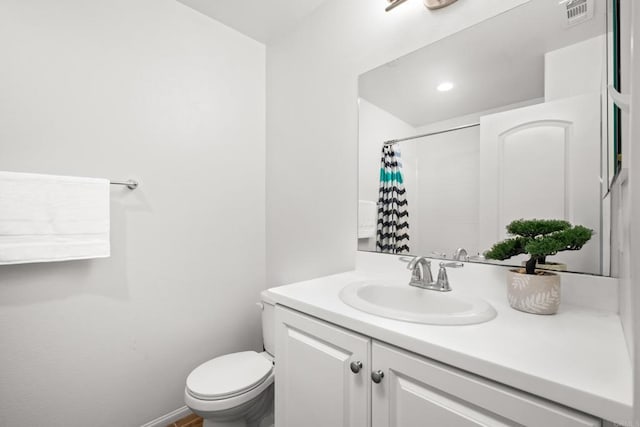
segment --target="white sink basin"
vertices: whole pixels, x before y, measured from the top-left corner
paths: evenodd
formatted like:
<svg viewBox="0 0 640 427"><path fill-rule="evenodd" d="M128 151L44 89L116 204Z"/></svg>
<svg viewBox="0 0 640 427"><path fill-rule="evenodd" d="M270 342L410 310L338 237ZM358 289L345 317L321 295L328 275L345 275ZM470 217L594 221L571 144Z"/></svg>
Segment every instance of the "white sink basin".
<svg viewBox="0 0 640 427"><path fill-rule="evenodd" d="M494 308L487 302L481 299L458 295L451 292L441 292L413 287L406 284L393 283L380 281L363 281L352 283L343 288L339 296L343 302L361 311L387 318L417 323L444 325L464 325L481 323L494 319L497 313Z"/></svg>

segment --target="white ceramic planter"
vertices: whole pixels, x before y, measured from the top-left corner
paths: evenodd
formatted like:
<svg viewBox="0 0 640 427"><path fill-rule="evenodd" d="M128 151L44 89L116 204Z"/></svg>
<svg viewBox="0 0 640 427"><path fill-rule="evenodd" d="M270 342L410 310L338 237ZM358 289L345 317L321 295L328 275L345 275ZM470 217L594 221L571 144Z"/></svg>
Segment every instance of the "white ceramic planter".
<svg viewBox="0 0 640 427"><path fill-rule="evenodd" d="M550 272L536 271L541 274L531 275L520 273L521 270L509 270L507 274L507 295L509 303L513 309L529 313L549 315L557 313L560 303L561 297L560 276Z"/></svg>

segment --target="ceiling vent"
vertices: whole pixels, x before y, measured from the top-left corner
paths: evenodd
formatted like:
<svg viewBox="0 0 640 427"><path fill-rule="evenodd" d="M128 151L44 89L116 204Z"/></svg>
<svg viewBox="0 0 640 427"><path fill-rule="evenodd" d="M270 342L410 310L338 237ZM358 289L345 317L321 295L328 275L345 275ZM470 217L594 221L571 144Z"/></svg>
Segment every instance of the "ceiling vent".
<svg viewBox="0 0 640 427"><path fill-rule="evenodd" d="M562 6L567 9L562 12L565 12L565 25L568 27L576 25L593 18L594 14L594 0L571 0L560 2L565 4Z"/></svg>

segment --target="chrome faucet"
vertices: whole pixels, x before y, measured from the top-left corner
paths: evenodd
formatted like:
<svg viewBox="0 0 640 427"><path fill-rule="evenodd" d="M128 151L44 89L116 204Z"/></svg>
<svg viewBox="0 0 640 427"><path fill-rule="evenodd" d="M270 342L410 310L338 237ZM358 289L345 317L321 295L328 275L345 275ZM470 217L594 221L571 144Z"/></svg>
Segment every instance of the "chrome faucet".
<svg viewBox="0 0 640 427"><path fill-rule="evenodd" d="M411 279L409 285L418 287L423 288L427 288L434 285L434 283L431 271L431 262L426 259L426 258L419 256L415 257L408 263L407 268L412 271Z"/></svg>
<svg viewBox="0 0 640 427"><path fill-rule="evenodd" d="M441 262L437 281L434 281L431 271L431 262L423 257L414 257L406 267L413 272L411 278L409 285L425 289L443 292L451 291L451 289L446 271L446 267L457 268L463 267L465 264L458 262L453 262L447 263Z"/></svg>
<svg viewBox="0 0 640 427"><path fill-rule="evenodd" d="M468 257L468 252L463 248L457 248L453 255L453 260L457 261L464 260L468 260L469 256Z"/></svg>

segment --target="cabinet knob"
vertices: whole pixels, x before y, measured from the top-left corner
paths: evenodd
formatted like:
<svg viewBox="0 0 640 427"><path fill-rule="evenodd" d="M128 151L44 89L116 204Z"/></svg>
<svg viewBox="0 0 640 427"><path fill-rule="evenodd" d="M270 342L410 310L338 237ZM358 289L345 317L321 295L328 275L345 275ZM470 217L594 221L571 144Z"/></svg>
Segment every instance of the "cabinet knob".
<svg viewBox="0 0 640 427"><path fill-rule="evenodd" d="M372 381L377 384L381 382L384 377L384 372L380 370L378 370L373 372L372 371L371 377Z"/></svg>
<svg viewBox="0 0 640 427"><path fill-rule="evenodd" d="M350 367L351 371L355 374L359 373L363 366L362 362L358 361L353 361L355 362L351 362Z"/></svg>

